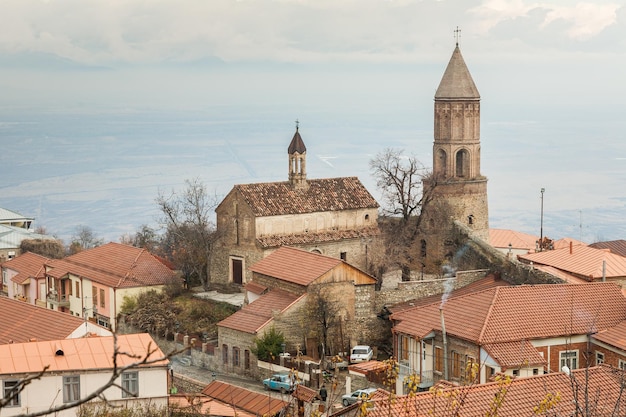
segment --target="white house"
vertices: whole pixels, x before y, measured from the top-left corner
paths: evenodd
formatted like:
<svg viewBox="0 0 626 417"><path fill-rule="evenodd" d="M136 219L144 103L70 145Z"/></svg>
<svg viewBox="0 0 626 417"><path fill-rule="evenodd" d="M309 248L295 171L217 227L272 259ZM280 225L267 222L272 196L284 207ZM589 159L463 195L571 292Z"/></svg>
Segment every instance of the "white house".
<svg viewBox="0 0 626 417"><path fill-rule="evenodd" d="M0 379L3 398L10 400L0 413L3 417L15 416L27 413L41 412L78 401L87 397L105 384L111 377L114 366L114 337L89 337L85 338L38 342L18 343L0 345ZM123 372L116 382L120 387L113 386L106 389L103 394L111 404L119 406L130 406L147 402L158 407L168 405L168 359L163 359L151 364L138 365ZM117 336L118 351L126 353L116 355L118 369L128 366L148 356L148 360L163 358L163 354L149 334L131 334ZM13 396L11 390L26 377L35 375L43 370L45 366L49 366L41 378L31 381L18 396ZM53 414L59 417L75 417L76 408L69 408ZM101 401L96 397L95 401Z"/></svg>

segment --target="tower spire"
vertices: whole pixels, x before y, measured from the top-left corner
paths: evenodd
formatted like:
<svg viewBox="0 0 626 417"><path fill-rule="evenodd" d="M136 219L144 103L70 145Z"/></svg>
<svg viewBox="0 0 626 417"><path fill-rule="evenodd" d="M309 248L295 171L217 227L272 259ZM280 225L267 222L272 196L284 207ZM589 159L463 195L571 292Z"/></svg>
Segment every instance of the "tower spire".
<svg viewBox="0 0 626 417"><path fill-rule="evenodd" d="M299 133L299 120L296 118L296 131L288 148L289 162L289 181L294 188L304 189L307 187L306 174L306 147Z"/></svg>

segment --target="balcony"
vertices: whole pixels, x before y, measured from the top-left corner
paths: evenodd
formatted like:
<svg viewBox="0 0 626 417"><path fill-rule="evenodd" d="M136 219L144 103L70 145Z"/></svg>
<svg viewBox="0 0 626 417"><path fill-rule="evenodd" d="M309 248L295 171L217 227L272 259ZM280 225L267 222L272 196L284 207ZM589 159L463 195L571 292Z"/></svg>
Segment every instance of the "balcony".
<svg viewBox="0 0 626 417"><path fill-rule="evenodd" d="M418 387L420 391L428 389L434 385L434 372L431 370L422 370L421 373L417 370L412 369L408 361L400 361L398 365L399 365L399 378L403 379L413 374L419 374L419 380Z"/></svg>
<svg viewBox="0 0 626 417"><path fill-rule="evenodd" d="M67 295L63 294L59 294L54 290L49 292L46 299L48 303L50 303L58 307L69 307L70 303L69 298Z"/></svg>

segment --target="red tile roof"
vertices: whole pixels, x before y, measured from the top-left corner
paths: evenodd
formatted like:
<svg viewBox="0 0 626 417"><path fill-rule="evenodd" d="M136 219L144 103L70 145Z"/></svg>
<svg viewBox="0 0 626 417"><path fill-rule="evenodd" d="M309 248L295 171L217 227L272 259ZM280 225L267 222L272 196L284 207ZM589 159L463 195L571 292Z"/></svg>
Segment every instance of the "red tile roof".
<svg viewBox="0 0 626 417"><path fill-rule="evenodd" d="M276 278L303 286L307 286L320 277L334 268L343 263L342 259L333 258L319 254L295 248L287 247L281 247L266 257L252 265L249 269L253 272Z"/></svg>
<svg viewBox="0 0 626 417"><path fill-rule="evenodd" d="M382 399L375 401L375 407L368 408L368 417L387 417L391 415L406 417L429 417L435 415L457 415L461 417L482 417L495 414L489 412L496 395L504 392L504 400L497 410L497 415L502 417L515 416L552 415L574 416L576 405L585 408L583 389L589 389L589 405L593 407L594 415L603 416L612 416L616 410L626 410L626 397L623 393L624 372L606 366L592 367L594 368L576 370L571 373L573 380L565 374L560 372L531 377L513 379L509 385L496 382L486 384L449 388L435 394L430 392L419 393L409 396L399 396L392 399ZM556 395L558 392L560 399L552 409L545 412L536 412L535 408L550 394ZM579 387L575 395L571 384Z"/></svg>
<svg viewBox="0 0 626 417"><path fill-rule="evenodd" d="M446 300L443 307L445 327L448 334L480 344L539 339L580 334L606 329L617 325L626 319L626 301L619 286L613 283L600 283L527 285L495 288ZM433 330L441 331L440 301L426 306L415 308L391 315L391 319L395 321L394 332L403 333L420 339Z"/></svg>
<svg viewBox="0 0 626 417"><path fill-rule="evenodd" d="M516 367L523 363L526 366L531 366L546 365L547 363L546 359L540 355L536 348L527 340L523 340L521 341L487 344L482 347L489 353L490 357L497 361L504 368Z"/></svg>
<svg viewBox="0 0 626 417"><path fill-rule="evenodd" d="M45 366L49 366L48 372L97 370L113 368L113 362L114 342L113 337L90 337L88 338L68 339L0 345L0 374L14 374L33 373L42 371ZM117 367L123 367L135 363L141 358L145 357L150 350L154 352L149 356L150 360L165 357L148 333L117 336L118 351L128 353L117 355ZM169 361L165 359L157 363L144 366L167 366ZM61 355L55 354L60 350L64 353ZM130 357L134 354L138 357Z"/></svg>
<svg viewBox="0 0 626 417"><path fill-rule="evenodd" d="M43 266L48 260L48 258L42 256L31 252L27 252L3 263L1 267L10 269L18 273L12 277L12 281L22 285L27 279L34 278L43 277Z"/></svg>
<svg viewBox="0 0 626 417"><path fill-rule="evenodd" d="M587 246L573 246L567 248L551 250L518 256L518 259L526 263L531 263L552 266L561 270L592 280L602 279L603 274L603 264L606 265L605 277L626 277L626 258L618 255L613 254L606 250L597 249Z"/></svg>
<svg viewBox="0 0 626 417"><path fill-rule="evenodd" d="M300 384L297 384L294 393L293 391L293 396L299 400L305 402L311 402L318 397L318 391Z"/></svg>
<svg viewBox="0 0 626 417"><path fill-rule="evenodd" d="M101 246L83 251L60 260L50 260L47 265L53 268L46 273L57 278L62 277L69 273L89 279L101 284L114 288L123 288L156 285L164 285L174 277L174 272L166 266L146 250L127 245L112 242Z"/></svg>
<svg viewBox="0 0 626 417"><path fill-rule="evenodd" d="M296 295L280 289L274 289L269 292L260 296L259 298L223 320L216 325L247 333L255 334L272 320L276 312L283 312L300 298L305 296Z"/></svg>
<svg viewBox="0 0 626 417"><path fill-rule="evenodd" d="M231 404L246 411L254 414L258 416L270 416L278 413L287 407L288 403L284 401L270 397L268 394L262 394L220 381L213 381L202 390L203 394L227 404Z"/></svg>
<svg viewBox="0 0 626 417"><path fill-rule="evenodd" d="M608 329L602 330L592 336L591 338L610 345L622 350L626 353L626 321L624 321L613 327Z"/></svg>
<svg viewBox="0 0 626 417"><path fill-rule="evenodd" d="M379 208L378 204L357 177L342 177L340 178L315 179L307 180L308 185L306 189L294 189L289 182L257 183L253 184L235 185L232 191L240 193L252 210L254 215L258 217L293 214L360 209L367 208Z"/></svg>
<svg viewBox="0 0 626 417"><path fill-rule="evenodd" d="M84 320L65 313L36 306L20 301L15 300L5 297L0 297L0 317L2 317L2 324L0 327L0 344L5 344L11 341L18 343L27 342L33 338L39 341L64 339L71 335L75 330L84 325Z"/></svg>
<svg viewBox="0 0 626 417"><path fill-rule="evenodd" d="M350 239L359 239L365 237L372 237L380 235L380 229L376 226L370 226L357 229L341 230L331 230L322 232L281 235L268 235L257 238L257 240L262 247L267 248L296 245L308 244L318 242L329 242Z"/></svg>

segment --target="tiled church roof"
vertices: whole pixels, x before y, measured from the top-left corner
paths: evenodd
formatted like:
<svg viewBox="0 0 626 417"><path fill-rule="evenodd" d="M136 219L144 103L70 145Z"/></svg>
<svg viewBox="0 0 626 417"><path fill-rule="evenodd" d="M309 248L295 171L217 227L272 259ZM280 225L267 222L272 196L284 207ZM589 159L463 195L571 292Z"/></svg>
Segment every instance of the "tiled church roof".
<svg viewBox="0 0 626 417"><path fill-rule="evenodd" d="M255 216L259 217L292 214L300 214L316 212L334 211L369 208L379 208L378 204L357 177L341 177L339 178L315 179L307 181L308 185L307 189L294 189L288 181L280 182L245 184L235 185L233 189L239 192L251 208Z"/></svg>

